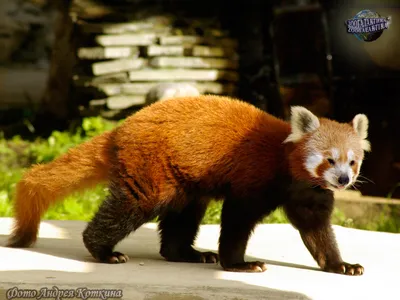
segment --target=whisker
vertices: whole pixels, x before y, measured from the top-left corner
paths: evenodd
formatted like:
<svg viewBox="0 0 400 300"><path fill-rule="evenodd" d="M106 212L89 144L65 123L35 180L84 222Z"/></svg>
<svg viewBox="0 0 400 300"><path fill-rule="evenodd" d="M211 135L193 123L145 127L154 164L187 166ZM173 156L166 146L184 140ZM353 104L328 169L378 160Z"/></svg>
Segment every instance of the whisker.
<svg viewBox="0 0 400 300"><path fill-rule="evenodd" d="M357 182L364 183L368 182L369 181L357 180L355 181Z"/></svg>
<svg viewBox="0 0 400 300"><path fill-rule="evenodd" d="M360 174L358 176L368 181L373 184L375 184L375 182L374 182L370 179Z"/></svg>
<svg viewBox="0 0 400 300"><path fill-rule="evenodd" d="M355 183L362 183L360 184L364 183L367 183L367 181L357 180L356 179Z"/></svg>

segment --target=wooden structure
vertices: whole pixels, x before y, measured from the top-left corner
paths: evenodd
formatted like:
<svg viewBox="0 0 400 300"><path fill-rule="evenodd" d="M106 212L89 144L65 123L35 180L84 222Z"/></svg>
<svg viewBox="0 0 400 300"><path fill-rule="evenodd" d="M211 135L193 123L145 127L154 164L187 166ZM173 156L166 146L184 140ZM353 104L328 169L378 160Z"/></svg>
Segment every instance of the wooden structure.
<svg viewBox="0 0 400 300"><path fill-rule="evenodd" d="M81 113L97 113L111 112L118 113L126 109L146 106L146 93L155 85L161 82L184 82L193 84L202 93L226 95L234 96L236 91L236 84L239 80L238 65L237 41L231 37L228 32L223 31L218 23L210 24L207 19L190 19L186 22L186 26L178 26L173 24L183 23L178 17L166 16L161 15L139 20L133 20L122 23L109 23L79 22L78 26L83 34L82 43L77 47L78 66L73 76L73 81L77 91L81 92ZM196 34L196 28L202 28L202 34Z"/></svg>

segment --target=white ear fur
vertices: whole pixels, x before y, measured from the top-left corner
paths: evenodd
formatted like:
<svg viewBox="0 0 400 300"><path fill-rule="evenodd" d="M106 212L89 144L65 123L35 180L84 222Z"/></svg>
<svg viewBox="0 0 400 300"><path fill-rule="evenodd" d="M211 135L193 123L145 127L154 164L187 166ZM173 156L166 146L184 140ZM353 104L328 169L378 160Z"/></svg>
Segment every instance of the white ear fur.
<svg viewBox="0 0 400 300"><path fill-rule="evenodd" d="M371 151L371 147L370 143L367 139L368 135L368 131L369 121L366 115L362 114L357 114L353 119L352 121L353 127L356 132L360 137L362 141L361 140L362 147L364 151Z"/></svg>
<svg viewBox="0 0 400 300"><path fill-rule="evenodd" d="M312 132L318 129L320 125L319 119L312 112L301 106L292 106L291 109L291 134L285 139L284 143L291 142L295 142L301 139L304 134Z"/></svg>

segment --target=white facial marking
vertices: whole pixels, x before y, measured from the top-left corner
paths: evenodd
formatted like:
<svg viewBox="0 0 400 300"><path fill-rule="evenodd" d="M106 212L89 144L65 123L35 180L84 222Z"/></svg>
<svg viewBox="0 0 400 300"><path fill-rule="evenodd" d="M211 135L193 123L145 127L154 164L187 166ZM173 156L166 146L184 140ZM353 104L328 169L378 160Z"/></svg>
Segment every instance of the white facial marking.
<svg viewBox="0 0 400 300"><path fill-rule="evenodd" d="M354 151L350 149L349 151L348 149L347 156L347 161L349 162L353 160L354 160Z"/></svg>
<svg viewBox="0 0 400 300"><path fill-rule="evenodd" d="M353 168L349 168L348 175L350 180L349 184L352 184L354 179L355 178L353 178L355 174L354 173L352 169Z"/></svg>
<svg viewBox="0 0 400 300"><path fill-rule="evenodd" d="M336 173L331 171L335 168L331 168L327 170L326 170L323 175L324 179L332 186L328 186L328 189L335 190L334 186L338 185L337 184L337 176L334 174Z"/></svg>
<svg viewBox="0 0 400 300"><path fill-rule="evenodd" d="M308 172L312 175L317 178L319 177L317 173L316 172L316 168L321 164L323 160L323 156L319 153L313 153L306 157L305 167Z"/></svg>
<svg viewBox="0 0 400 300"><path fill-rule="evenodd" d="M339 149L335 148L333 148L331 149L332 157L334 160L338 160L340 158L340 154Z"/></svg>

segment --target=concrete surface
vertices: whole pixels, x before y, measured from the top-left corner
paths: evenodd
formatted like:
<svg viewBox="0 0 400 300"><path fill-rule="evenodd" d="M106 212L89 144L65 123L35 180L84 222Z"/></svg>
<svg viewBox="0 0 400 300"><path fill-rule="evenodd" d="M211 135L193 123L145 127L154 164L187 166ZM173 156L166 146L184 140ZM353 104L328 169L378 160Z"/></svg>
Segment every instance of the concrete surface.
<svg viewBox="0 0 400 300"><path fill-rule="evenodd" d="M159 254L158 237L155 224L147 224L118 245L116 249L130 256L130 260L127 264L113 265L96 263L84 247L80 235L86 223L77 221L44 221L41 226L40 238L34 248L26 249L12 249L0 246L0 299L6 299L8 289L13 288L28 297L27 289L34 289L39 295L42 288L73 289L74 293L79 293L78 288L88 288L92 294L98 289L122 289L123 299L150 299L154 300L169 299L185 300L190 299L319 299L324 300L337 299L400 299L398 290L400 259L400 234L395 234L371 232L335 227L337 237L344 259L352 263L361 263L365 268L365 275L356 277L326 273L319 270L300 239L298 232L289 225L259 225L251 239L247 251L248 259L256 258L267 262L269 267L266 272L253 274L224 272L219 265L206 264L173 263L164 261ZM219 225L204 225L201 229L196 246L201 249L216 250L219 231ZM0 243L5 246L12 220L4 217L0 222ZM82 296L87 294L76 294L78 299L95 299ZM50 299L58 299L53 295Z"/></svg>

